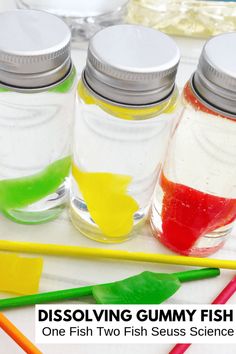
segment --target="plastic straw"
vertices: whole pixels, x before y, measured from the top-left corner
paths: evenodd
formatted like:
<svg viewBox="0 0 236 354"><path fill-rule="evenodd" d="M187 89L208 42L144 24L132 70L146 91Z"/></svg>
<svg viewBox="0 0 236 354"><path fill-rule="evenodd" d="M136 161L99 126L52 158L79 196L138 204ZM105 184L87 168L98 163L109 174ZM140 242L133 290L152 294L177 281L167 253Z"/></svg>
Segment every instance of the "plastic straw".
<svg viewBox="0 0 236 354"><path fill-rule="evenodd" d="M28 354L42 354L42 352L38 349L36 347L32 342L21 333L19 329L9 321L7 317L1 313L0 314L0 328L2 328L4 332L5 332Z"/></svg>
<svg viewBox="0 0 236 354"><path fill-rule="evenodd" d="M52 302L57 301L61 301L71 299L75 299L84 296L92 295L93 286L84 286L86 287L75 288L42 293L24 296L20 296L12 298L4 299L0 299L0 309L7 309L12 308L32 305ZM193 270L183 272L173 273L173 275L177 277L180 282L184 282L214 277L218 276L220 273L219 269L205 268L207 269Z"/></svg>
<svg viewBox="0 0 236 354"><path fill-rule="evenodd" d="M234 277L222 291L215 299L212 303L213 304L225 304L232 296L236 291L236 276L234 276ZM176 344L173 349L168 353L170 354L182 354L192 345L190 344Z"/></svg>
<svg viewBox="0 0 236 354"><path fill-rule="evenodd" d="M9 241L0 241L0 250L3 251L17 252L52 255L61 256L74 257L78 258L80 257L99 258L123 260L169 264L192 266L232 269L236 269L236 261L206 258L191 257L160 254L152 254L140 252L133 252L118 250L113 250L97 248L89 248L77 246L72 246L52 244L46 244L25 242Z"/></svg>

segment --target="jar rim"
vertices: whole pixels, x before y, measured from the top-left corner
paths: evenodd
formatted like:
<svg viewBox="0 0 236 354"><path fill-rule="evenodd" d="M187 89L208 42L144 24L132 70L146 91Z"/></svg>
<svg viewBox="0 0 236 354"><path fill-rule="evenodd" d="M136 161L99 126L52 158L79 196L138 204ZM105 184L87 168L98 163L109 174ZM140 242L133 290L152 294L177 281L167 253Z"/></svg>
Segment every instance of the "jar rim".
<svg viewBox="0 0 236 354"><path fill-rule="evenodd" d="M154 107L160 104L167 102L173 95L177 88L175 82L170 92L167 96L160 100L151 103L138 105L136 104L127 104L119 102L109 99L95 91L89 84L86 79L86 74L84 69L81 76L81 79L84 85L89 92L95 97L104 102L115 106L133 109L138 109Z"/></svg>

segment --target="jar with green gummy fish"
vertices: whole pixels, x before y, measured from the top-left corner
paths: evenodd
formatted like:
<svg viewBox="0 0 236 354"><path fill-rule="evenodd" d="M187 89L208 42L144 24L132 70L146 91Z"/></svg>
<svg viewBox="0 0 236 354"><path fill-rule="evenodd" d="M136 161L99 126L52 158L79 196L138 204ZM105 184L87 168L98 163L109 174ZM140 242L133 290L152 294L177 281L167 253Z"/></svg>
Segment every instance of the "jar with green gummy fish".
<svg viewBox="0 0 236 354"><path fill-rule="evenodd" d="M175 79L179 58L179 51L174 41L166 35L152 29L140 26L126 25L117 25L98 32L90 41L86 66L79 84L78 90L80 101L76 118L72 174L73 174L70 207L72 222L82 233L91 238L101 242L121 242L135 234L138 228L146 218L158 174L170 135L172 124L177 114L176 112L178 92L175 83Z"/></svg>
<svg viewBox="0 0 236 354"><path fill-rule="evenodd" d="M66 201L67 187L66 179L69 174L71 162L71 138L74 110L76 73L70 58L70 31L63 21L52 15L36 11L16 11L0 13L0 157L0 212L14 221L27 224L35 224L45 222L55 218L62 211Z"/></svg>

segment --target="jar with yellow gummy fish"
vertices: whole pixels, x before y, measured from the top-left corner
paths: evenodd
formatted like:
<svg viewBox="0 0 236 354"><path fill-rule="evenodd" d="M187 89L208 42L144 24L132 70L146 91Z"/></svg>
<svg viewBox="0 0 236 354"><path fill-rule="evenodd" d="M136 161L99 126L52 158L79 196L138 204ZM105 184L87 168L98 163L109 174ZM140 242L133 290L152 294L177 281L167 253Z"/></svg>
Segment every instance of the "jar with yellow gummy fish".
<svg viewBox="0 0 236 354"><path fill-rule="evenodd" d="M175 79L179 58L179 51L173 40L166 35L153 29L134 25L117 25L103 30L96 34L90 41L86 66L79 84L78 90L80 102L78 108L75 132L70 207L71 218L73 223L84 235L101 242L121 242L132 236L145 219L147 214L157 178L166 149L167 144L176 114L178 92L175 85Z"/></svg>

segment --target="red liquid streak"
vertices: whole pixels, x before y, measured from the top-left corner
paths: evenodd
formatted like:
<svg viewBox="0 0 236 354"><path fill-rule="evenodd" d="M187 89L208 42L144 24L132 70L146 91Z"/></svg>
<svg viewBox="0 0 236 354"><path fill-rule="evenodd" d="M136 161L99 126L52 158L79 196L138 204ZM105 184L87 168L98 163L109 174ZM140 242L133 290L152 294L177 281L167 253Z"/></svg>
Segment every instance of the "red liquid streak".
<svg viewBox="0 0 236 354"><path fill-rule="evenodd" d="M160 239L165 245L179 253L185 254L189 254L196 241L202 236L232 222L236 217L236 199L230 199L219 197L198 191L192 188L176 183L170 181L162 174L161 181L161 186L164 193L162 211L162 232Z"/></svg>

